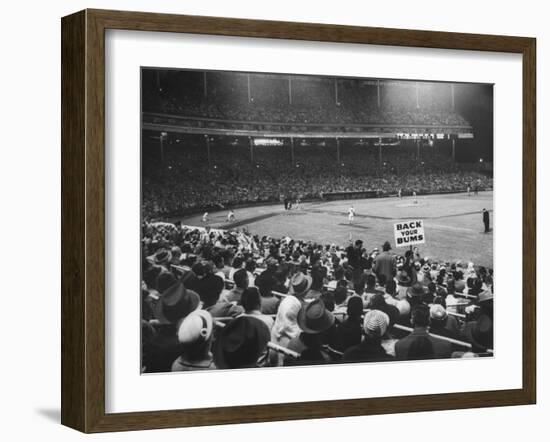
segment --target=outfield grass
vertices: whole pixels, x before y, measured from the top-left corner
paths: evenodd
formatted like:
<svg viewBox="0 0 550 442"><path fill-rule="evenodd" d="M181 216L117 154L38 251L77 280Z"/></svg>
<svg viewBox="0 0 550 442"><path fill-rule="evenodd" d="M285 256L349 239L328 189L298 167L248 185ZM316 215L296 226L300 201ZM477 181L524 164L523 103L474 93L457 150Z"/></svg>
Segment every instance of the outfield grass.
<svg viewBox="0 0 550 442"><path fill-rule="evenodd" d="M368 249L381 246L388 239L396 252L404 252L407 248L395 248L393 228L394 223L410 219L424 219L426 244L419 246L421 254L443 260L459 260L473 261L476 265L493 266L493 233L484 233L481 211L484 207L491 212L491 229L494 221L493 192L480 192L478 196L462 194L418 196L418 204L414 204L411 197L400 199L395 197L375 199L303 203L301 208L285 212L283 204L248 207L235 210L236 222L230 224L226 223L227 210L210 214L210 226L218 228L240 228L245 227L254 234L278 237L289 236L296 239L311 240L325 244L330 243L346 245L350 238L354 241L360 238ZM201 215L180 218L184 224L202 226ZM353 226L348 224L347 211L352 204L357 212Z"/></svg>

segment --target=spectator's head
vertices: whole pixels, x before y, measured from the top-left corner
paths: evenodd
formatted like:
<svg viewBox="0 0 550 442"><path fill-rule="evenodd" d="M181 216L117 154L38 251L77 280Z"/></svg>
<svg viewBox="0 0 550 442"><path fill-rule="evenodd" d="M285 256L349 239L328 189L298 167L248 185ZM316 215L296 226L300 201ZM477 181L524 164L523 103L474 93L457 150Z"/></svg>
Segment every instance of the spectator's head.
<svg viewBox="0 0 550 442"><path fill-rule="evenodd" d="M305 334L319 334L330 328L334 323L334 315L326 309L324 303L320 298L307 304L304 304L301 309L298 316L298 324Z"/></svg>
<svg viewBox="0 0 550 442"><path fill-rule="evenodd" d="M347 309L347 313L348 317L352 320L360 320L363 313L363 302L360 296L351 296L348 301Z"/></svg>
<svg viewBox="0 0 550 442"><path fill-rule="evenodd" d="M149 290L153 289L157 289L157 279L160 274L162 270L162 268L158 266L152 266L146 271L145 271L143 275L143 279Z"/></svg>
<svg viewBox="0 0 550 442"><path fill-rule="evenodd" d="M196 263L195 263L192 268L193 273L195 274L197 278L201 279L206 276L207 273L209 273L210 267L204 262L200 261Z"/></svg>
<svg viewBox="0 0 550 442"><path fill-rule="evenodd" d="M447 319L447 312L444 306L440 304L435 304L430 306L430 320L432 327L441 326L445 324Z"/></svg>
<svg viewBox="0 0 550 442"><path fill-rule="evenodd" d="M290 282L291 288L290 293L299 298L303 298L310 290L312 285L312 279L309 275L299 272L292 276Z"/></svg>
<svg viewBox="0 0 550 442"><path fill-rule="evenodd" d="M372 310L367 312L365 316L363 325L366 336L370 338L375 338L379 339L385 334L390 322L389 318L387 314L381 311L377 310Z"/></svg>
<svg viewBox="0 0 550 442"><path fill-rule="evenodd" d="M384 311L384 310L387 305L386 301L383 295L381 294L376 294L370 298L368 306L369 309L376 310Z"/></svg>
<svg viewBox="0 0 550 442"><path fill-rule="evenodd" d="M248 287L249 283L249 279L247 271L244 269L239 269L234 273L233 278L236 287L240 289L245 289Z"/></svg>
<svg viewBox="0 0 550 442"><path fill-rule="evenodd" d="M216 269L223 269L224 267L224 260L221 254L220 255L219 253L212 256L212 261Z"/></svg>
<svg viewBox="0 0 550 442"><path fill-rule="evenodd" d="M483 286L483 282L481 279L477 278L476 277L473 281L471 290L471 294L476 295L477 295L482 292Z"/></svg>
<svg viewBox="0 0 550 442"><path fill-rule="evenodd" d="M276 278L277 283L281 285L284 284L287 278L287 271L286 266L279 266L275 272L274 275L275 280Z"/></svg>
<svg viewBox="0 0 550 442"><path fill-rule="evenodd" d="M424 304L420 304L415 306L412 310L411 315L411 322L414 327L428 327L430 322L430 312L429 307Z"/></svg>
<svg viewBox="0 0 550 442"><path fill-rule="evenodd" d="M334 279L338 281L344 278L344 271L343 267L340 266L334 269L334 271L333 276L334 274Z"/></svg>
<svg viewBox="0 0 550 442"><path fill-rule="evenodd" d="M466 323L464 334L466 340L472 344L472 351L477 353L486 351L493 348L493 320L486 315L481 315L478 320Z"/></svg>
<svg viewBox="0 0 550 442"><path fill-rule="evenodd" d="M384 243L382 247L383 251L387 251L391 250L391 246L389 241L388 241L384 242Z"/></svg>
<svg viewBox="0 0 550 442"><path fill-rule="evenodd" d="M407 296L412 299L415 300L421 300L425 293L424 287L421 284L417 282L412 285L407 291Z"/></svg>
<svg viewBox="0 0 550 442"><path fill-rule="evenodd" d="M359 278L361 279L357 279L354 283L354 290L355 294L359 295L359 296L363 295L363 294L365 290L365 282L363 278Z"/></svg>
<svg viewBox="0 0 550 442"><path fill-rule="evenodd" d="M163 272L158 276L157 281L157 289L159 293L164 294L165 291L169 288L175 285L178 281L176 277L171 273L167 272Z"/></svg>
<svg viewBox="0 0 550 442"><path fill-rule="evenodd" d="M254 259L250 258L246 260L245 267L246 270L251 273L255 273L254 272L256 268L256 262Z"/></svg>
<svg viewBox="0 0 550 442"><path fill-rule="evenodd" d="M383 287L385 286L387 282L387 278L385 274L381 274L379 275L378 276L378 282L381 287Z"/></svg>
<svg viewBox="0 0 550 442"><path fill-rule="evenodd" d="M178 340L182 346L182 352L185 357L190 360L197 360L206 356L210 350L213 332L213 319L209 312L202 310L196 310L184 318L179 325L177 334Z"/></svg>
<svg viewBox="0 0 550 442"><path fill-rule="evenodd" d="M374 289L376 285L376 278L373 274L369 274L366 278L366 283L367 289Z"/></svg>
<svg viewBox="0 0 550 442"><path fill-rule="evenodd" d="M182 252L179 246L173 246L171 249L171 256L172 254L171 262L175 264L179 264L181 258Z"/></svg>
<svg viewBox="0 0 550 442"><path fill-rule="evenodd" d="M259 319L249 316L241 316L229 322L221 331L214 345L214 360L217 368L225 369L255 367L261 355L266 351L267 345L270 339L270 333L269 329L265 323Z"/></svg>
<svg viewBox="0 0 550 442"><path fill-rule="evenodd" d="M217 302L224 287L224 282L222 278L216 275L209 273L210 276L207 278L203 278L197 286L196 289L200 297L203 302L203 307L207 308L216 303Z"/></svg>
<svg viewBox="0 0 550 442"><path fill-rule="evenodd" d="M277 340L283 336L285 336L292 339L300 334L300 329L297 323L297 317L302 305L300 301L295 296L287 296L280 303L274 325L272 330Z"/></svg>
<svg viewBox="0 0 550 442"><path fill-rule="evenodd" d="M256 280L256 284L262 297L269 297L273 296L272 292L275 286L275 280L272 278L257 278Z"/></svg>
<svg viewBox="0 0 550 442"><path fill-rule="evenodd" d="M234 257L232 265L234 269L241 269L243 265L244 259L242 256L239 255Z"/></svg>
<svg viewBox="0 0 550 442"><path fill-rule="evenodd" d="M337 287L334 291L334 301L336 305L343 305L348 297L348 291L346 287Z"/></svg>
<svg viewBox="0 0 550 442"><path fill-rule="evenodd" d="M162 324L176 324L190 313L198 308L200 303L199 296L194 292L185 288L181 282L176 282L176 283L167 288L162 294L159 301L155 305L154 310L154 314L157 320Z"/></svg>
<svg viewBox="0 0 550 442"><path fill-rule="evenodd" d="M335 301L333 293L329 292L330 291L326 291L321 294L320 298L323 302L325 304L325 308L330 312L333 312L335 308Z"/></svg>
<svg viewBox="0 0 550 442"><path fill-rule="evenodd" d="M411 283L411 279L408 274L406 270L402 270L397 272L397 277L396 275L397 283L401 286L407 286Z"/></svg>
<svg viewBox="0 0 550 442"><path fill-rule="evenodd" d="M312 285L311 289L313 290L320 291L323 287L324 278L323 273L318 267L316 267L312 270L311 274L312 278Z"/></svg>
<svg viewBox="0 0 550 442"><path fill-rule="evenodd" d="M241 298L241 304L245 311L247 313L261 309L261 297L258 288L254 287L248 287L243 291Z"/></svg>
<svg viewBox="0 0 550 442"><path fill-rule="evenodd" d="M154 262L156 265L160 265L166 267L170 265L170 262L172 258L172 255L170 251L166 249L162 248L157 251L154 256Z"/></svg>

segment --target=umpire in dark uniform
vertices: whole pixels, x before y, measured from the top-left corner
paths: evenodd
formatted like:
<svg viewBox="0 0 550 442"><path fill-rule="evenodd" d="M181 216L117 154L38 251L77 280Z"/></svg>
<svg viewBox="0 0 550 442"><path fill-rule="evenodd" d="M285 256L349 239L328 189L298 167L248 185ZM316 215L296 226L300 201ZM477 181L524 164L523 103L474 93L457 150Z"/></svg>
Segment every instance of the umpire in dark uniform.
<svg viewBox="0 0 550 442"><path fill-rule="evenodd" d="M489 213L484 207L483 212L483 221L485 229L485 233L489 232L489 224L490 222L489 217Z"/></svg>

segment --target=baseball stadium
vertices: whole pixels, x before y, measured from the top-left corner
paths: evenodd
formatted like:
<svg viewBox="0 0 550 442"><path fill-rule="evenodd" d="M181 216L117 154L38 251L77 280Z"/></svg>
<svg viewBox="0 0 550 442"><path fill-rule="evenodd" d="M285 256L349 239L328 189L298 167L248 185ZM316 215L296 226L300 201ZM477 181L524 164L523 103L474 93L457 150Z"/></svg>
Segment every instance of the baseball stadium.
<svg viewBox="0 0 550 442"><path fill-rule="evenodd" d="M398 359L492 355L493 203L493 85L389 79L142 68L141 162L142 194L141 202L144 299L142 320L148 324L143 334L154 342L157 331L149 324L159 320L178 329L179 344L195 343L193 324L169 319L173 306L168 300L177 284L198 295L199 311L208 311L213 331L208 331L212 360L208 368L234 368L357 361L379 361L361 357L339 338L323 338L323 342L307 336L292 346L277 333L278 307L292 294L301 301L296 335L325 333L329 327L317 331L310 316L321 315L331 327L351 318L350 298L357 296L363 300L360 317L362 342L368 342L372 318L374 342L394 329L394 346L385 354ZM270 333L269 346L275 352L259 366L257 348L235 355L222 341L236 338L229 331L236 319L259 311ZM167 356L150 343L143 342L144 372L184 371L193 366L180 350ZM441 339L416 350L397 350L406 332L427 321L434 330L443 317L455 324L439 330ZM398 241L398 225L421 225L421 235ZM490 332L481 329L489 308L491 317ZM232 295L238 286L244 290L246 300ZM441 350L440 341L449 342L453 351ZM380 310L385 316L379 321L370 312ZM247 287L241 287L242 270L247 276ZM386 297L384 302L371 298L378 294ZM318 301L324 307L310 313ZM221 280L204 283L211 275ZM303 293L303 277L310 289ZM335 294L343 286L345 296Z"/></svg>

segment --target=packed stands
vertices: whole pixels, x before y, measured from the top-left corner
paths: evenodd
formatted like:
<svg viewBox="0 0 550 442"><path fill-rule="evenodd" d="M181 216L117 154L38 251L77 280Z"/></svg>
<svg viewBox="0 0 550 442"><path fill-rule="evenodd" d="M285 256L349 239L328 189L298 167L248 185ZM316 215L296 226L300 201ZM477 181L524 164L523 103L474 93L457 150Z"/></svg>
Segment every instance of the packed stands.
<svg viewBox="0 0 550 442"><path fill-rule="evenodd" d="M142 373L212 369L225 369L358 362L474 357L487 357L493 355L493 271L470 262L437 262L421 255L414 248L403 254L393 253L389 244L365 246L360 240L346 245L320 244L295 240L253 236L244 231L227 231L199 229L177 224L144 222L142 226Z"/></svg>

